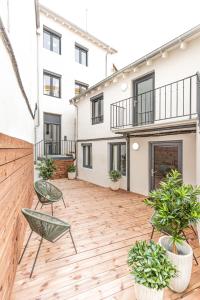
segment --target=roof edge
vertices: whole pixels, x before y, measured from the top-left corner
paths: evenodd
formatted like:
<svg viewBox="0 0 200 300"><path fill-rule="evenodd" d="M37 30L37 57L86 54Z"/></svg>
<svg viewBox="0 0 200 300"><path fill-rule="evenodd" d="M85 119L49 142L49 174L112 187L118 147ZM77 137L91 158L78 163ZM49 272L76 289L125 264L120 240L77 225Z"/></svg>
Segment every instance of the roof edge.
<svg viewBox="0 0 200 300"><path fill-rule="evenodd" d="M62 25L67 25L68 29L72 30L76 33L81 35L83 38L87 38L86 39L100 48L104 49L105 50L110 54L114 54L117 53L117 50L113 48L99 39L97 38L93 35L79 27L70 21L61 16L45 6L41 4L39 4L39 10L45 14L53 15L52 16L60 21Z"/></svg>

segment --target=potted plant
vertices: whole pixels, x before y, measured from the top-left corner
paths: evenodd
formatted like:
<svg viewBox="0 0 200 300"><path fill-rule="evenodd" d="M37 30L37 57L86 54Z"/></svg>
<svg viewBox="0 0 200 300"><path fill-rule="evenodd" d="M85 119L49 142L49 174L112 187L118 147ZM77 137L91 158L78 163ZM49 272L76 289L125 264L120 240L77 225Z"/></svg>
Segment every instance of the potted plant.
<svg viewBox="0 0 200 300"><path fill-rule="evenodd" d="M166 250L158 244L157 244L152 241L148 243L145 241L138 241L130 250L128 254L128 264L130 267L131 273L134 277L135 284L134 284L136 299L139 300L162 300L163 298L164 288L169 286L170 280L176 276L176 269L170 261L166 254Z"/></svg>
<svg viewBox="0 0 200 300"><path fill-rule="evenodd" d="M183 184L181 175L177 170L173 170L167 174L166 179L160 183L160 187L150 193L150 197L145 200L146 204L154 208L155 212L152 219L153 225L158 231L167 233L168 235L160 238L159 243L165 248L170 259L177 268L178 276L171 281L169 287L176 292L181 292L185 290L189 284L191 275L193 252L189 244L184 241L184 230L192 224L195 224L200 218L200 204L198 200L198 195L200 195L200 187L194 187L190 185Z"/></svg>
<svg viewBox="0 0 200 300"><path fill-rule="evenodd" d="M76 175L76 166L74 165L70 165L67 170L68 172L68 179L72 180L75 179Z"/></svg>
<svg viewBox="0 0 200 300"><path fill-rule="evenodd" d="M120 172L116 170L112 170L111 172L110 170L109 176L111 181L110 184L110 188L114 191L119 190L120 186L120 180L122 176Z"/></svg>
<svg viewBox="0 0 200 300"><path fill-rule="evenodd" d="M56 168L55 164L53 160L48 158L44 158L46 159L42 159L42 161L37 164L37 168L39 171L39 177L42 177L43 180L47 180L51 178L53 175L56 169Z"/></svg>

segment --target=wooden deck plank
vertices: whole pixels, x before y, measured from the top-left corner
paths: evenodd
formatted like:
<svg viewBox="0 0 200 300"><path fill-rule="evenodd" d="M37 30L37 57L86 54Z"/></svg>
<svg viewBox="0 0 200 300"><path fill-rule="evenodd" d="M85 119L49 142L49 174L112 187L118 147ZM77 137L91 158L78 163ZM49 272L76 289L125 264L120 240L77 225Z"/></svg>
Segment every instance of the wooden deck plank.
<svg viewBox="0 0 200 300"><path fill-rule="evenodd" d="M145 239L149 239L151 228L149 224L149 218L152 211L143 204L143 196L123 191L113 192L108 189L99 187L90 183L79 181L69 181L65 179L53 181L63 192L67 208L63 207L62 203L55 204L55 214L56 216L69 222L72 226L72 232L78 251L77 255L74 254L73 248L70 240L67 236L59 241L57 244L52 244L45 241L42 247L36 267L32 279L29 278L29 274L37 248L39 242L38 237L34 235L22 262L18 268L13 291L12 299L45 300L45 299L60 300L135 300L135 297L132 278L129 274L127 263L127 253L131 246L136 240ZM174 293L167 288L165 292L165 300L173 300L178 299L193 300L200 299L200 268L193 263L193 272L191 282L187 291L183 294L178 294ZM197 256L200 262L200 250L198 242L195 236L188 230L188 236ZM50 207L46 207L42 210L50 213ZM155 233L155 241L160 236L159 233Z"/></svg>

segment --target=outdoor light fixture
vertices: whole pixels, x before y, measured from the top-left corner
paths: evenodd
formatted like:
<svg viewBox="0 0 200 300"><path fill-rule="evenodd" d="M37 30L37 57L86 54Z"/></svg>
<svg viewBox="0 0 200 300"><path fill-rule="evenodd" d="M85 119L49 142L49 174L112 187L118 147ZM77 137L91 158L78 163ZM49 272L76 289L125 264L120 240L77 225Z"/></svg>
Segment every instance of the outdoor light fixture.
<svg viewBox="0 0 200 300"><path fill-rule="evenodd" d="M166 52L162 52L162 58L167 58L168 57L168 53L165 51Z"/></svg>
<svg viewBox="0 0 200 300"><path fill-rule="evenodd" d="M126 91L128 87L127 83L123 83L121 86L121 89L124 93Z"/></svg>
<svg viewBox="0 0 200 300"><path fill-rule="evenodd" d="M134 142L132 145L132 149L135 151L139 150L140 146L138 143Z"/></svg>
<svg viewBox="0 0 200 300"><path fill-rule="evenodd" d="M152 65L152 60L147 60L146 63L147 67L148 66Z"/></svg>

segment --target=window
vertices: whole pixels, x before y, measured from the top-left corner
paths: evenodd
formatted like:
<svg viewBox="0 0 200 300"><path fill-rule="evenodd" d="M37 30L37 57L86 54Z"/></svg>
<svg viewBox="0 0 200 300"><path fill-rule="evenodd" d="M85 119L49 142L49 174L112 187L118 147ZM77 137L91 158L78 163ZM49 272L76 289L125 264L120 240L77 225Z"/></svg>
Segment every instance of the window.
<svg viewBox="0 0 200 300"><path fill-rule="evenodd" d="M92 107L92 122L93 126L95 124L103 123L103 94L101 94L96 96L92 98L91 97Z"/></svg>
<svg viewBox="0 0 200 300"><path fill-rule="evenodd" d="M83 150L83 167L88 168L92 168L92 144L82 144Z"/></svg>
<svg viewBox="0 0 200 300"><path fill-rule="evenodd" d="M125 176L126 174L126 143L113 143L111 144L110 145L110 170L117 170L121 172L121 174Z"/></svg>
<svg viewBox="0 0 200 300"><path fill-rule="evenodd" d="M80 64L87 66L88 66L88 49L80 45L76 44L75 45L75 61L79 63Z"/></svg>
<svg viewBox="0 0 200 300"><path fill-rule="evenodd" d="M61 54L61 35L50 30L46 28L44 28L43 31L43 47L47 49L56 53Z"/></svg>
<svg viewBox="0 0 200 300"><path fill-rule="evenodd" d="M78 95L82 93L88 89L88 85L84 83L76 81L75 82L75 95Z"/></svg>
<svg viewBox="0 0 200 300"><path fill-rule="evenodd" d="M50 96L60 98L61 96L61 76L56 74L44 71L43 76L44 83L43 84L43 93Z"/></svg>

